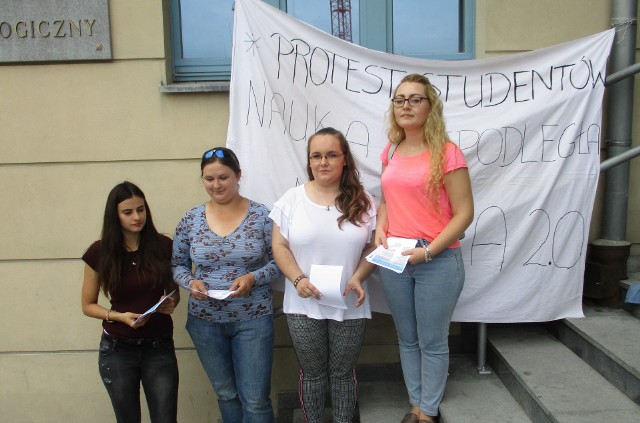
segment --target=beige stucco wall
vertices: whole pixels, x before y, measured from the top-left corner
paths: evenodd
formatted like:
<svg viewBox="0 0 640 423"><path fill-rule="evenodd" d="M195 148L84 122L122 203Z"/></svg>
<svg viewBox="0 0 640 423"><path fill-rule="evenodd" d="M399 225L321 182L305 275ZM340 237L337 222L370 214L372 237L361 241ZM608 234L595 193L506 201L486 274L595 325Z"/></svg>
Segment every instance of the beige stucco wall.
<svg viewBox="0 0 640 423"><path fill-rule="evenodd" d="M558 1L548 0L538 1L516 0L484 0L486 41L485 51L490 54L502 55L514 52L526 51L562 43L603 31L610 27L611 7L611 1L605 0L566 0Z"/></svg>
<svg viewBox="0 0 640 423"><path fill-rule="evenodd" d="M83 264L79 257L99 233L106 193L125 178L138 183L145 191L159 230L170 235L183 211L207 199L199 180L198 156L207 148L224 144L228 117L228 93L161 94L159 84L167 82L165 53L167 23L160 0L110 0L113 62L93 63L0 66L0 124L2 152L0 156L0 284L0 376L2 420L14 422L113 422L111 407L97 372L97 349L100 321L83 316L80 310L80 290ZM477 57L490 57L562 43L609 28L610 2L606 0L537 0L479 0L477 4ZM176 339L181 374L179 420L185 422L216 422L219 415L215 398L184 329L186 310L184 300L175 313ZM396 362L398 358L390 317L377 314L369 326L361 358L362 363ZM297 367L283 319L277 319L273 393L296 388ZM640 243L640 224L631 219L640 209L639 180L640 165L636 162L632 167L628 239ZM596 237L599 226L597 207L591 234Z"/></svg>

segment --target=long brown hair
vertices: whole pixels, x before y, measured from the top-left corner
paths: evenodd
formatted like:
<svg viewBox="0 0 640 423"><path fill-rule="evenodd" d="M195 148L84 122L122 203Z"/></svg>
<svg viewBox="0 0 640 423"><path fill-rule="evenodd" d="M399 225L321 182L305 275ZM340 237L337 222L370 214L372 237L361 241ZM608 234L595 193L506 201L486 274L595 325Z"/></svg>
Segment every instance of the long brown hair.
<svg viewBox="0 0 640 423"><path fill-rule="evenodd" d="M411 74L404 77L395 89L393 95L394 98L398 88L402 83L409 82L415 82L424 85L424 94L427 98L430 104L430 111L422 129L425 141L424 146L430 151L430 158L431 172L425 184L425 191L427 195L432 201L437 202L440 190L444 182L444 161L446 149L447 138L445 121L443 113L443 104L440 99L437 91L430 82L428 78L423 75L417 74ZM395 119L394 108L393 104L391 104L388 111L389 121L389 128L387 135L392 143L397 144L404 140L406 136L404 129L399 126Z"/></svg>
<svg viewBox="0 0 640 423"><path fill-rule="evenodd" d="M118 214L118 205L122 202L135 196L143 199L146 212L146 222L139 235L138 256L136 270L147 272L152 275L155 286L161 286L166 290L170 290L173 284L170 263L170 254L160 235L153 224L152 215L144 194L141 189L131 182L125 181L113 187L108 196L105 208L98 260L98 271L100 287L106 296L110 297L122 284L122 269L126 263L125 258L126 253L123 234Z"/></svg>
<svg viewBox="0 0 640 423"><path fill-rule="evenodd" d="M372 205L369 197L366 193L360 179L360 175L353 156L350 151L349 145L344 135L339 131L331 127L327 127L319 130L310 137L307 144L307 169L309 180L313 182L314 178L310 164L310 146L314 137L318 135L330 135L335 137L339 141L341 150L345 158L345 165L342 172L340 184L340 193L336 199L336 207L343 214L337 219L340 229L342 224L345 220L357 226L367 223L365 216Z"/></svg>

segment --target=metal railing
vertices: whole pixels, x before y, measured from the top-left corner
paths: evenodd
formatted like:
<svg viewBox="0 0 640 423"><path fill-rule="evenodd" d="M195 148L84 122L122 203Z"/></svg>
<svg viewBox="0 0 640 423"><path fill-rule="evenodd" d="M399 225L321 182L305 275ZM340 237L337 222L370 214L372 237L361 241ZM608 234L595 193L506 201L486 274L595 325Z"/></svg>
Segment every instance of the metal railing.
<svg viewBox="0 0 640 423"><path fill-rule="evenodd" d="M601 162L600 167L600 172L603 172L622 163L629 161L634 158L640 155L640 146L639 146L628 149L626 152L620 154ZM640 72L640 66L639 69Z"/></svg>

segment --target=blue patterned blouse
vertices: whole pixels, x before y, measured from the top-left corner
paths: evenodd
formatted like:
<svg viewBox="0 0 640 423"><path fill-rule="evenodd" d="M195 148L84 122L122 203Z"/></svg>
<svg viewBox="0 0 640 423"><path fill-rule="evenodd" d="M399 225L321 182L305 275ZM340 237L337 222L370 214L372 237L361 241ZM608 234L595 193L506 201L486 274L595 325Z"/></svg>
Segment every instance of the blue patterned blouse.
<svg viewBox="0 0 640 423"><path fill-rule="evenodd" d="M235 322L248 320L272 313L272 294L271 283L282 274L274 262L271 245L272 237L272 221L268 218L269 210L262 204L249 200L248 212L239 227L232 233L224 237L219 236L212 232L207 223L205 215L205 206L201 205L188 211L177 225L173 242L172 267L174 281L188 290L190 281L196 279L203 280L208 289L228 289L236 278L250 272L255 276L256 283L248 296L217 300L199 301L190 296L188 312L194 316L215 322Z"/></svg>

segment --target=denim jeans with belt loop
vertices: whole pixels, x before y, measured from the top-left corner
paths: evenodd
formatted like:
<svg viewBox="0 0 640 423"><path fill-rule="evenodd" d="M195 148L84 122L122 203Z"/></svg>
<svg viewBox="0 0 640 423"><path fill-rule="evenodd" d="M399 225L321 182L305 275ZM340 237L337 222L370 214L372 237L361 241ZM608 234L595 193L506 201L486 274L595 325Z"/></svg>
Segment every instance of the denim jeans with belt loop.
<svg viewBox="0 0 640 423"><path fill-rule="evenodd" d="M398 338L402 369L411 405L419 407L426 415L436 416L443 394L447 377L449 361L448 333L452 315L464 284L465 274L460 248L450 248L442 251L429 262L407 265L401 274L384 268L380 268L383 290L394 321ZM418 246L428 245L427 241L419 239Z"/></svg>
<svg viewBox="0 0 640 423"><path fill-rule="evenodd" d="M179 375L172 334L171 332L157 338L139 339L116 339L105 333L101 337L98 362L100 375L111 400L117 423L137 423L141 422L140 383L143 387L152 423L175 423L177 419L177 404Z"/></svg>
<svg viewBox="0 0 640 423"><path fill-rule="evenodd" d="M269 314L254 319L236 322L213 322L188 314L186 328L190 335L204 369L218 397L218 403L223 423L273 423L274 415L270 395L274 335L273 316Z"/></svg>

